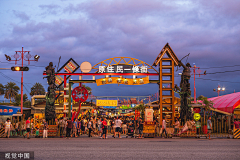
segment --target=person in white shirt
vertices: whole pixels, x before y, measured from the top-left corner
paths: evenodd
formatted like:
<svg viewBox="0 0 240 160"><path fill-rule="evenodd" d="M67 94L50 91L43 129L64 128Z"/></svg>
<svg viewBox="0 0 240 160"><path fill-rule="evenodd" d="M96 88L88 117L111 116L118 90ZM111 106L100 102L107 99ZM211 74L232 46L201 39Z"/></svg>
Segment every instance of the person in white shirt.
<svg viewBox="0 0 240 160"><path fill-rule="evenodd" d="M12 125L9 118L7 118L7 121L5 123L5 137L7 133L7 138L9 138L10 134L10 132Z"/></svg>
<svg viewBox="0 0 240 160"><path fill-rule="evenodd" d="M164 131L167 138L166 125L166 120L167 120L166 116L164 120L163 118L162 125L162 132L161 136L162 138L162 133L163 135Z"/></svg>
<svg viewBox="0 0 240 160"><path fill-rule="evenodd" d="M120 134L121 132L120 131L122 123L122 122L118 117L115 121L116 130L114 136L115 139L116 133L117 131L120 139L121 138Z"/></svg>

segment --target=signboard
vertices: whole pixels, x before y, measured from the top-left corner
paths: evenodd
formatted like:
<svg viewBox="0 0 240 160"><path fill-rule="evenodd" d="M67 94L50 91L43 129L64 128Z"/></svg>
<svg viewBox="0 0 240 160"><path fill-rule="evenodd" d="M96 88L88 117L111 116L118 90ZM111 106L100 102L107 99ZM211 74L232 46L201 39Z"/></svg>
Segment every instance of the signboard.
<svg viewBox="0 0 240 160"><path fill-rule="evenodd" d="M152 122L153 120L153 109L145 109L145 121L148 122Z"/></svg>
<svg viewBox="0 0 240 160"><path fill-rule="evenodd" d="M145 73L149 72L147 70L147 66L143 66L139 67L141 66L125 65L111 65L107 66L99 66L98 74L99 73Z"/></svg>
<svg viewBox="0 0 240 160"><path fill-rule="evenodd" d="M56 72L59 73L60 71L64 71L63 70L67 72L68 73L74 73L80 66L71 58ZM55 84L58 88L59 87L64 83L64 76L56 75L55 78ZM70 75L66 77L66 79L70 78L71 75Z"/></svg>
<svg viewBox="0 0 240 160"><path fill-rule="evenodd" d="M138 117L139 119L140 115L140 111L136 110L135 111L135 119L136 121Z"/></svg>
<svg viewBox="0 0 240 160"><path fill-rule="evenodd" d="M148 77L138 78L132 79L128 78L112 77L97 79L96 82L97 86L108 84L117 84L132 85L139 85L148 84L149 82L149 77L147 76Z"/></svg>
<svg viewBox="0 0 240 160"><path fill-rule="evenodd" d="M144 124L143 133L148 134L154 134L155 132L155 123L153 122L144 122Z"/></svg>
<svg viewBox="0 0 240 160"><path fill-rule="evenodd" d="M0 115L9 115L18 114L16 113L22 109L19 107L11 106L7 106L1 105L0 108ZM25 109L27 108L22 108Z"/></svg>
<svg viewBox="0 0 240 160"><path fill-rule="evenodd" d="M194 116L193 116L195 121L198 121L201 117L202 116L198 113L195 113Z"/></svg>
<svg viewBox="0 0 240 160"><path fill-rule="evenodd" d="M116 100L97 100L96 102L97 106L118 106L118 101Z"/></svg>
<svg viewBox="0 0 240 160"><path fill-rule="evenodd" d="M192 110L196 113L200 113L200 111L201 111L199 107L196 107Z"/></svg>

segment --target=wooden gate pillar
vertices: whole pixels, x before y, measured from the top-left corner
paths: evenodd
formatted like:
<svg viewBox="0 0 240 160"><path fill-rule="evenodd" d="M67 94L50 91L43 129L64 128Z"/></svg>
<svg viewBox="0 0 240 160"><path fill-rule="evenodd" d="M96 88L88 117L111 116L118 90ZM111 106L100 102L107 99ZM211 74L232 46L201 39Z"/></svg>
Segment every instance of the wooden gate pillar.
<svg viewBox="0 0 240 160"><path fill-rule="evenodd" d="M174 87L174 67L179 65L179 61L175 54L171 48L168 43L163 47L161 51L153 64L153 66L159 66L159 101L160 117L159 115L160 121L160 125L162 125L162 122L163 118L167 116L167 120L170 121L170 124L173 124L175 115L175 98L173 89Z"/></svg>

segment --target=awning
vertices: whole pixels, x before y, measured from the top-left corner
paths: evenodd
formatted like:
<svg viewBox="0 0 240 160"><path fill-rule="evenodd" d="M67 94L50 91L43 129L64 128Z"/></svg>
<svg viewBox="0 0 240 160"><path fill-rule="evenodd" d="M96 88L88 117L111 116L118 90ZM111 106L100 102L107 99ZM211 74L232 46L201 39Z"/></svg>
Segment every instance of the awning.
<svg viewBox="0 0 240 160"><path fill-rule="evenodd" d="M214 105L213 106L214 108L225 112L232 113L233 113L235 108L237 108L240 104L240 92L236 92L238 93L234 93L230 94L217 97L209 98L208 99L208 100L213 102Z"/></svg>
<svg viewBox="0 0 240 160"><path fill-rule="evenodd" d="M21 111L21 107L17 106L10 106L4 105L0 105L0 115L11 115L12 116L14 114L18 114L16 113ZM23 108L23 110L26 110L31 108Z"/></svg>

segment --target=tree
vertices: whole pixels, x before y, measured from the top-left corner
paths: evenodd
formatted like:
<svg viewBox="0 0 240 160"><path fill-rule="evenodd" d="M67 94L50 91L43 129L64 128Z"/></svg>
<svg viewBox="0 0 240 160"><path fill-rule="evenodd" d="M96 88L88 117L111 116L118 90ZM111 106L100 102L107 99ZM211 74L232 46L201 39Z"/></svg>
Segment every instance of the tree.
<svg viewBox="0 0 240 160"><path fill-rule="evenodd" d="M145 104L141 104L139 105L132 110L137 110L141 112L141 117L144 121L144 113L147 106L143 105Z"/></svg>
<svg viewBox="0 0 240 160"><path fill-rule="evenodd" d="M92 90L89 86L83 85L81 86L84 87L88 90L89 95L91 95L92 94Z"/></svg>
<svg viewBox="0 0 240 160"><path fill-rule="evenodd" d="M14 100L15 98L18 93L18 91L21 89L16 85L17 84L13 82L9 82L4 86L5 90L4 95L5 93L4 98L9 99L10 99L10 104L11 102L12 97Z"/></svg>
<svg viewBox="0 0 240 160"><path fill-rule="evenodd" d="M21 94L17 94L15 97L15 100L14 101L16 106L20 106L21 104ZM23 96L23 103L27 102L28 101L28 97L25 93Z"/></svg>
<svg viewBox="0 0 240 160"><path fill-rule="evenodd" d="M208 101L207 97L202 96L200 97L201 96L197 97L201 99L199 100L202 100L204 111L204 122L205 124L205 119L206 113L207 111L207 117L209 117L210 113L210 109L213 108L213 102L212 101Z"/></svg>
<svg viewBox="0 0 240 160"><path fill-rule="evenodd" d="M30 95L32 96L35 95L45 95L45 90L41 83L36 82L31 89Z"/></svg>
<svg viewBox="0 0 240 160"><path fill-rule="evenodd" d="M203 100L201 99L206 98L202 95L201 95L196 99L199 100Z"/></svg>
<svg viewBox="0 0 240 160"><path fill-rule="evenodd" d="M4 94L4 87L0 82L0 95Z"/></svg>

